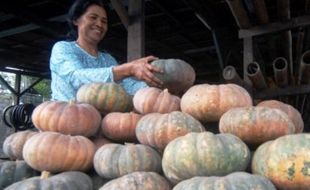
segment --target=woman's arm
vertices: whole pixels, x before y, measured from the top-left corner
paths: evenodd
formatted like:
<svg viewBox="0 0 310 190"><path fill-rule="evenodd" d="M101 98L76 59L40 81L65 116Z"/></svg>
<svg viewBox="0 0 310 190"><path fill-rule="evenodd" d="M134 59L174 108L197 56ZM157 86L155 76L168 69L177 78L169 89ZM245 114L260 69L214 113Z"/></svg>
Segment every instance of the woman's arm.
<svg viewBox="0 0 310 190"><path fill-rule="evenodd" d="M160 87L162 85L162 81L161 81L152 73L155 72L162 72L161 70L154 66L150 64L149 63L157 59L156 57L152 56L149 56L142 58L126 63L113 67L112 72L113 70L114 81L118 81L130 76L136 77L137 79L142 80L151 85L154 86Z"/></svg>

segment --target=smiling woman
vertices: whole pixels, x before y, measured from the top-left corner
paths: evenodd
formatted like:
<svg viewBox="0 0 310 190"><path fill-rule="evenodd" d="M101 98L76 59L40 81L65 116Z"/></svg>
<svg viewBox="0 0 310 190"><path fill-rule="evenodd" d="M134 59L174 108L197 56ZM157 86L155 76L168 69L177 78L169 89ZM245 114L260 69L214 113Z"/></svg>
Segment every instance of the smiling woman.
<svg viewBox="0 0 310 190"><path fill-rule="evenodd" d="M58 41L53 47L50 59L50 68L52 75L52 99L57 100L62 100L66 101L75 98L78 89L84 84L95 82L118 82L130 95L134 95L136 91L149 85L160 87L163 83L153 73L162 71L149 63L157 59L155 56L148 56L122 64L118 64L116 60L109 54L98 50L98 45L105 35L108 29L108 16L102 1L98 0L78 0L70 7L69 14L68 23L71 29L69 33L70 41Z"/></svg>

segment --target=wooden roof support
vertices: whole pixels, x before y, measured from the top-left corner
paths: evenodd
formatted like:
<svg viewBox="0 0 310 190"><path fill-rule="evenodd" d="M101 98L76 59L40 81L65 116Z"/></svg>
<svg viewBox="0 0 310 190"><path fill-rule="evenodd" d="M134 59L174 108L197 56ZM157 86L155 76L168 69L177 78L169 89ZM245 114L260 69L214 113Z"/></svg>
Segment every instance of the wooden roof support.
<svg viewBox="0 0 310 190"><path fill-rule="evenodd" d="M249 18L245 10L241 0L226 0L227 4L228 4L233 15L238 26L242 29L249 28L251 25Z"/></svg>
<svg viewBox="0 0 310 190"><path fill-rule="evenodd" d="M305 15L307 16L302 16L293 18L285 22L276 22L264 25L252 27L247 29L243 29L239 30L239 38L245 38L257 36L272 33L279 32L296 28L310 25L310 15Z"/></svg>
<svg viewBox="0 0 310 190"><path fill-rule="evenodd" d="M145 53L145 15L144 11L145 9L144 0L129 0L128 10L129 18L128 32L127 51L127 61L130 61L139 58L143 57Z"/></svg>
<svg viewBox="0 0 310 190"><path fill-rule="evenodd" d="M121 2L120 0L110 0L113 7L120 18L120 19L122 23L126 29L127 31L128 29L129 23L129 19L128 12L127 12L125 7L124 6Z"/></svg>

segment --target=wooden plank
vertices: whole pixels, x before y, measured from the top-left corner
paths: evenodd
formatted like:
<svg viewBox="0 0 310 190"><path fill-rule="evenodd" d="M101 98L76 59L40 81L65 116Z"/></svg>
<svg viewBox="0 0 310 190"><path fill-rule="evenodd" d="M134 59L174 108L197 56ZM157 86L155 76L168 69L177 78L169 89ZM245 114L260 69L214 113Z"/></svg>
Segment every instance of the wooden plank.
<svg viewBox="0 0 310 190"><path fill-rule="evenodd" d="M120 18L121 21L125 28L128 29L129 23L129 19L128 12L127 12L125 7L124 6L121 2L120 0L110 0L113 7Z"/></svg>
<svg viewBox="0 0 310 190"><path fill-rule="evenodd" d="M268 88L254 93L254 99L269 99L281 96L288 96L304 94L309 94L310 92L310 85L300 85L298 86L290 86L283 88L275 88L277 89Z"/></svg>
<svg viewBox="0 0 310 190"><path fill-rule="evenodd" d="M145 17L144 8L145 10L144 4L144 0L129 0L129 5L128 9L129 17L128 36L127 57L127 61L130 61L139 58L143 57L145 52L145 33L144 35L145 27Z"/></svg>
<svg viewBox="0 0 310 190"><path fill-rule="evenodd" d="M288 30L293 29L298 27L302 27L310 25L310 15L305 15L307 16L303 16L292 18L291 20L284 22L276 22L264 25L257 26L247 29L243 29L239 30L239 37L240 39L245 38L257 36L267 34L284 31L284 30Z"/></svg>

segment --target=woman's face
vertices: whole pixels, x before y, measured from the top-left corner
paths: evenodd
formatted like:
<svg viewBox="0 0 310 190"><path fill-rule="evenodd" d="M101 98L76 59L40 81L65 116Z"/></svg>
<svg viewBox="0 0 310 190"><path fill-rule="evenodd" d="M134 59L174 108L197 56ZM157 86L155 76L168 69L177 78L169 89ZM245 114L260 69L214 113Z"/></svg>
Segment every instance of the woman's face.
<svg viewBox="0 0 310 190"><path fill-rule="evenodd" d="M82 38L82 39L87 41L91 43L95 43L97 44L102 40L106 33L108 28L107 21L107 15L105 10L101 7L97 5L91 5L87 8L86 12L75 21L74 22L78 29L78 39Z"/></svg>

